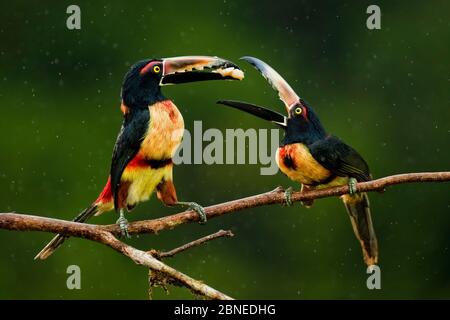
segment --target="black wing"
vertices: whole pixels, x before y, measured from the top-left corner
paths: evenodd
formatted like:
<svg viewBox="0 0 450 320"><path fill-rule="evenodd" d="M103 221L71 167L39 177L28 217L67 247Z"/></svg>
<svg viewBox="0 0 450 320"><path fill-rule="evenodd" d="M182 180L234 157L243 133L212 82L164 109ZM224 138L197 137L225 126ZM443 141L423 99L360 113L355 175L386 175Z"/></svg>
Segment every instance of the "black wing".
<svg viewBox="0 0 450 320"><path fill-rule="evenodd" d="M143 110L132 111L126 115L114 147L110 172L112 191L114 199L114 205L117 211L118 207L118 192L120 185L120 181L122 174L130 160L138 153L141 143L143 140L148 129L150 117L150 113L148 109L141 109Z"/></svg>
<svg viewBox="0 0 450 320"><path fill-rule="evenodd" d="M371 180L371 177L368 165L359 153L338 138L333 136L328 136L327 138L318 141L308 146L314 159L327 169L339 176L347 176L355 178L359 181L366 181Z"/></svg>

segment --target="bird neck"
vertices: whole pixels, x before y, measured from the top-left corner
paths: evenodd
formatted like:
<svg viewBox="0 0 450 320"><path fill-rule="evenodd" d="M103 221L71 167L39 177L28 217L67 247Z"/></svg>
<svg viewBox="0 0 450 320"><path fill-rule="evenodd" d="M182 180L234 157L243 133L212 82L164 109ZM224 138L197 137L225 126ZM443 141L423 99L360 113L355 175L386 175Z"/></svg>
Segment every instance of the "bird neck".
<svg viewBox="0 0 450 320"><path fill-rule="evenodd" d="M162 93L159 85L155 83L156 84L144 85L139 85L122 88L122 98L123 102L128 108L133 109L137 109L148 108L148 106L152 105L160 101L167 100Z"/></svg>

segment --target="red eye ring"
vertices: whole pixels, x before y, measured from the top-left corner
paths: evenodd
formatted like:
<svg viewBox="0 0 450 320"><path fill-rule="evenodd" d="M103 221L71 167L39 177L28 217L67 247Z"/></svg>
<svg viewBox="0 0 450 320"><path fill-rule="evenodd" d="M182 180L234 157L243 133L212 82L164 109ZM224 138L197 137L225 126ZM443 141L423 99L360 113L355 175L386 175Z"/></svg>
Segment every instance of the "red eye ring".
<svg viewBox="0 0 450 320"><path fill-rule="evenodd" d="M140 72L141 75L148 73L151 69L152 70L154 71L154 67L160 63L159 61L153 61L149 63L142 68Z"/></svg>

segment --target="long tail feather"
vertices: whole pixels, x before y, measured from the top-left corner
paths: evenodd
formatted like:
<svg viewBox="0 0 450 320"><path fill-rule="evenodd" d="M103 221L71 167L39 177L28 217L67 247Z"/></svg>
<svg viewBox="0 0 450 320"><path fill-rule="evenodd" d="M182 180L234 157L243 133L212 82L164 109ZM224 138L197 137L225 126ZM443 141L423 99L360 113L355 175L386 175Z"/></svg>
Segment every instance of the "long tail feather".
<svg viewBox="0 0 450 320"><path fill-rule="evenodd" d="M365 192L361 194L353 195L345 195L342 197L351 221L354 233L361 245L365 262L368 266L377 264L378 260L378 244L372 222L369 201L368 196Z"/></svg>
<svg viewBox="0 0 450 320"><path fill-rule="evenodd" d="M47 258L69 237L59 234L58 234L36 255L34 259L38 259L43 260ZM72 220L75 222L84 222L97 213L99 207L95 203L90 206L84 210L77 216Z"/></svg>

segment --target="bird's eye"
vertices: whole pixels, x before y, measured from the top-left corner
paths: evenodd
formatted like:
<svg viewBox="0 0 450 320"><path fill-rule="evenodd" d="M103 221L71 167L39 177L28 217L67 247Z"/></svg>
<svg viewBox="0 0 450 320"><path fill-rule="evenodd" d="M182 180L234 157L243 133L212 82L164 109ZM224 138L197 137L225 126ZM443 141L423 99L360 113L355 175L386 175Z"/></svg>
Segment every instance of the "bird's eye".
<svg viewBox="0 0 450 320"><path fill-rule="evenodd" d="M153 72L155 73L159 73L161 69L160 68L160 67L156 65L156 66L153 67Z"/></svg>
<svg viewBox="0 0 450 320"><path fill-rule="evenodd" d="M302 108L298 107L294 110L294 111L296 115L300 115L302 112Z"/></svg>

